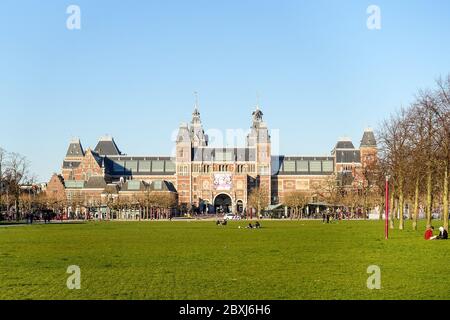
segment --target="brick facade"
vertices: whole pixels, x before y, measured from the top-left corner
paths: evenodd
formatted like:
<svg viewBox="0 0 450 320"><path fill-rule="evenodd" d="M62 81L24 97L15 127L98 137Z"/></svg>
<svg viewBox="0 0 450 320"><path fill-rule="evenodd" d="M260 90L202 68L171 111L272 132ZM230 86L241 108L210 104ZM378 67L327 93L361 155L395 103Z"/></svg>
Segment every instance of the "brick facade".
<svg viewBox="0 0 450 320"><path fill-rule="evenodd" d="M363 168L376 160L377 152L375 139L371 130L366 130L359 149L355 148L350 140L342 139L338 141L331 155L314 157L290 156L272 156L270 133L263 119L263 114L258 107L252 115L252 123L245 147L241 148L213 148L209 146L208 138L204 133L198 109L195 108L191 123L180 125L178 132L174 157L131 156L122 154L111 137L102 138L96 148L84 151L79 140L72 141L64 159L61 176L53 176L49 184L50 189L61 193L64 186L69 195L83 196L91 199L100 198L105 192L106 186L122 186L126 181L137 180L150 184L157 181L162 181L173 188L177 195L179 204L215 209L216 203L225 201L234 212L244 210L247 206L248 198L252 189L260 187L267 191L267 198L271 204L281 203L288 192L299 191L311 196L312 201L319 190L323 189L330 179L344 178L350 181L345 183L356 184L361 183ZM88 188L92 177L102 177L105 182L96 188Z"/></svg>

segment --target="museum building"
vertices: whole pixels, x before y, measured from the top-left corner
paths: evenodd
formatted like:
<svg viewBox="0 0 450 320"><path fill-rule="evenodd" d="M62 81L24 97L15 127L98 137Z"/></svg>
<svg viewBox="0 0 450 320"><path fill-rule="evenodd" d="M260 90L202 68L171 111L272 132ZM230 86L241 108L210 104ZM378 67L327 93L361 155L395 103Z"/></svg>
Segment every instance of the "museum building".
<svg viewBox="0 0 450 320"><path fill-rule="evenodd" d="M263 113L258 106L252 114L250 131L246 138L245 146L233 148L219 148L209 146L208 137L205 133L197 106L195 106L191 122L179 126L176 142L176 154L172 156L135 156L123 154L112 137L102 137L94 149L84 149L79 139L71 140L62 165L61 173L53 175L47 187L48 192L61 195L71 200L75 195L83 197L86 203L99 203L106 197L135 194L146 192L167 192L175 194L179 205L194 206L205 212L212 213L218 210L239 213L246 211L249 195L253 189L258 188L266 193L268 202L274 207L281 205L286 194L295 191L299 191L309 195L312 202L325 188L330 179L339 179L349 187L360 185L363 179L362 170L377 157L377 146L374 134L370 128L365 130L358 149L349 139L339 139L329 156L302 156L272 155L271 139L267 125L263 120Z"/></svg>

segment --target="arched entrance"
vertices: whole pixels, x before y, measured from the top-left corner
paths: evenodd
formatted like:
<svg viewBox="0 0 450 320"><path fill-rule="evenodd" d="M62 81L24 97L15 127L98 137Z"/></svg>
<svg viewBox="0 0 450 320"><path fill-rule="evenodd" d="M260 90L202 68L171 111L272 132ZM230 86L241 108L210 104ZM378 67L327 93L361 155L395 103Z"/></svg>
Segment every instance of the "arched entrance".
<svg viewBox="0 0 450 320"><path fill-rule="evenodd" d="M218 194L214 200L214 208L216 213L224 214L229 213L232 211L232 200L230 196L226 194Z"/></svg>

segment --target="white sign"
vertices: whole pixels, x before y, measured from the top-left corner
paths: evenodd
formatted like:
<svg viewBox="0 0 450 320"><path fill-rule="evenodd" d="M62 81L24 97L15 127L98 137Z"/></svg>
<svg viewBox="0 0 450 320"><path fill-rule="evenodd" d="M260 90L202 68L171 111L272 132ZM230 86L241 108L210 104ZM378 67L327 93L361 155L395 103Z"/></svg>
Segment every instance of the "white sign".
<svg viewBox="0 0 450 320"><path fill-rule="evenodd" d="M231 174L214 174L214 186L216 190L230 190L232 187L232 179Z"/></svg>

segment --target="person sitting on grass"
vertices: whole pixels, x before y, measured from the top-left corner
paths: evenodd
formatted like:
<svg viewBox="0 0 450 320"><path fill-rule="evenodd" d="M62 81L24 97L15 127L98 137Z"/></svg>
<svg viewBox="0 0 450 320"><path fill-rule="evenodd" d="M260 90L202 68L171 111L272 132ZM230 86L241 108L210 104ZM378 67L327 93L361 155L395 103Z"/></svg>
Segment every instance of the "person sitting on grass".
<svg viewBox="0 0 450 320"><path fill-rule="evenodd" d="M427 225L426 231L424 237L425 240L432 240L433 236L434 227L430 225Z"/></svg>
<svg viewBox="0 0 450 320"><path fill-rule="evenodd" d="M255 228L259 229L260 227L261 229L261 226L258 220L255 224Z"/></svg>
<svg viewBox="0 0 450 320"><path fill-rule="evenodd" d="M447 240L448 238L448 234L447 230L443 229L445 228L441 226L439 229L440 233L439 234L436 238L438 240Z"/></svg>

